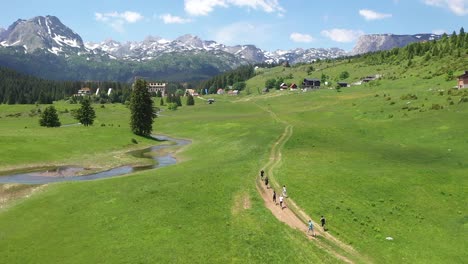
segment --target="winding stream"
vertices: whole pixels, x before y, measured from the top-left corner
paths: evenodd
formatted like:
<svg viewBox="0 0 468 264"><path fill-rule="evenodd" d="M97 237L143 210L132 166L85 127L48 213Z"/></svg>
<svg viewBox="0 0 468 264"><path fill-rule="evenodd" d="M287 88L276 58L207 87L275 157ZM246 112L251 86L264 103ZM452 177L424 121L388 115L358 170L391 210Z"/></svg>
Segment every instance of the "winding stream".
<svg viewBox="0 0 468 264"><path fill-rule="evenodd" d="M127 153L139 158L149 158L155 161L153 165L137 167L131 166L122 166L101 172L84 175L76 176L77 174L86 170L85 168L76 166L66 166L46 168L39 168L35 171L28 170L28 172L3 175L0 175L0 183L42 184L69 181L83 181L107 178L128 174L134 172L163 167L175 164L177 162L171 153L161 156L157 156L149 155L153 152L167 148L187 145L191 143L191 140L177 139L161 135L154 136L154 138L161 141L168 141L177 143L175 144L166 144L154 146L140 150L132 151ZM55 176L50 176L52 174Z"/></svg>

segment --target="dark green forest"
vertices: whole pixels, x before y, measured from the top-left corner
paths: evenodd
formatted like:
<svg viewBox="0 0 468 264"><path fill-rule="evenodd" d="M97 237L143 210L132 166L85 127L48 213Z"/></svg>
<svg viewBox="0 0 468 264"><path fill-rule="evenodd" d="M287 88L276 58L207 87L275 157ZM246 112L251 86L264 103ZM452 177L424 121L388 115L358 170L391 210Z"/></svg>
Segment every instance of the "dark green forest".
<svg viewBox="0 0 468 264"><path fill-rule="evenodd" d="M162 79L170 81L188 81L205 80L222 72L230 70L239 66L242 62L229 53L213 54L205 52L175 53L164 54L155 59L140 61L133 61L113 59L101 54L87 54L68 56L58 56L41 50L37 50L32 53L25 53L23 47L0 47L0 65L17 71L26 74L50 80L81 80L131 82L133 81L134 77L143 77L147 79Z"/></svg>
<svg viewBox="0 0 468 264"><path fill-rule="evenodd" d="M59 81L47 80L22 74L10 69L4 67L0 67L0 103L9 104L35 104L33 103L48 104L57 100L70 99L72 103L78 100L72 96L77 93L80 88L89 87L95 93L98 87L100 90L98 95L93 95L94 101L103 103L108 102L114 103L117 102L124 102L128 100L132 84L116 82L94 82L72 81ZM110 96L107 96L108 87L113 89Z"/></svg>
<svg viewBox="0 0 468 264"><path fill-rule="evenodd" d="M198 90L203 91L208 88L208 94L215 94L218 88L225 88L232 85L232 89L237 90L242 90L246 87L244 82L254 76L255 74L254 66L250 65L243 65L234 70L229 71L218 75L208 80L200 82L197 88Z"/></svg>

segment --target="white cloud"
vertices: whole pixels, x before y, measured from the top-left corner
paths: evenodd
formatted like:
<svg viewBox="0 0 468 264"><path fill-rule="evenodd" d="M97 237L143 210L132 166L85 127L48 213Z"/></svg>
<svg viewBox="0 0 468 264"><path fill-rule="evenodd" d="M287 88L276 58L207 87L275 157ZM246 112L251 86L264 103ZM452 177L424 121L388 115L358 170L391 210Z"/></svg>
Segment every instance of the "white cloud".
<svg viewBox="0 0 468 264"><path fill-rule="evenodd" d="M252 44L259 45L268 44L272 41L274 37L271 33L272 28L270 25L262 24L253 24L246 22L238 22L226 26L222 28L215 32L212 38L217 42L229 45L246 44Z"/></svg>
<svg viewBox="0 0 468 264"><path fill-rule="evenodd" d="M360 30L356 30L340 29L336 28L336 29L325 30L321 31L322 35L331 39L336 42L346 43L347 42L352 42L356 40L360 36L364 34L364 32Z"/></svg>
<svg viewBox="0 0 468 264"><path fill-rule="evenodd" d="M455 14L459 16L461 16L468 15L468 0L423 0L423 2L427 5L439 7L446 8L453 12Z"/></svg>
<svg viewBox="0 0 468 264"><path fill-rule="evenodd" d="M263 11L269 13L277 12L280 16L284 13L284 9L278 2L278 0L185 0L185 11L189 14L195 16L200 16L207 15L213 11L215 7L222 7L226 8L232 6L243 7L256 10L258 9Z"/></svg>
<svg viewBox="0 0 468 264"><path fill-rule="evenodd" d="M370 21L371 20L376 20L388 18L392 17L392 14L389 14L379 13L372 10L366 9L361 9L360 11L359 9L359 14L366 20Z"/></svg>
<svg viewBox="0 0 468 264"><path fill-rule="evenodd" d="M295 32L290 34L290 39L295 42L300 42L309 43L314 41L314 39L311 35L307 34L304 34Z"/></svg>
<svg viewBox="0 0 468 264"><path fill-rule="evenodd" d="M128 23L135 23L143 19L144 18L140 13L132 11L126 11L122 13L114 12L102 13L96 12L95 15L95 19L98 21L104 22L110 26L115 30L119 32L123 32L124 30L124 25Z"/></svg>
<svg viewBox="0 0 468 264"><path fill-rule="evenodd" d="M183 24L188 23L192 21L191 19L183 18L178 16L174 16L170 14L164 14L158 17L163 20L164 24Z"/></svg>

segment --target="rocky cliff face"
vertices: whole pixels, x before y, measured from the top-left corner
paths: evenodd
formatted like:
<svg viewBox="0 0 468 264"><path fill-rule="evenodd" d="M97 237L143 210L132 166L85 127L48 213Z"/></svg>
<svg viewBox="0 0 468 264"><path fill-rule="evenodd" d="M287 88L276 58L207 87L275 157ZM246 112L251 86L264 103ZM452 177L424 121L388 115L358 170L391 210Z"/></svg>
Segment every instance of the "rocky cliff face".
<svg viewBox="0 0 468 264"><path fill-rule="evenodd" d="M364 35L359 38L355 46L352 51L353 55L382 50L387 50L398 47L403 47L411 43L415 42L428 41L440 38L440 35L430 34L401 35L387 34L372 34L368 35Z"/></svg>
<svg viewBox="0 0 468 264"><path fill-rule="evenodd" d="M37 49L43 49L55 54L64 53L73 50L85 50L83 42L80 36L72 30L61 23L61 22L57 17L51 16L40 16L27 20L20 19L13 23L7 30L0 34L0 46L21 46L28 52L32 52Z"/></svg>

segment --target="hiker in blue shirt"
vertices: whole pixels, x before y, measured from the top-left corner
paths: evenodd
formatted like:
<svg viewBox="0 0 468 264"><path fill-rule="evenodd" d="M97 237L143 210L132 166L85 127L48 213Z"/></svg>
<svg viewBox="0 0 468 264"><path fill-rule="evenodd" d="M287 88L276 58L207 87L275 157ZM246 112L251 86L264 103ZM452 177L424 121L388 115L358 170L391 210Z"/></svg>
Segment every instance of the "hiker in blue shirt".
<svg viewBox="0 0 468 264"><path fill-rule="evenodd" d="M308 223L308 228L307 233L308 235L311 231L313 237L317 236L316 235L314 229L313 223L312 220L309 220Z"/></svg>

